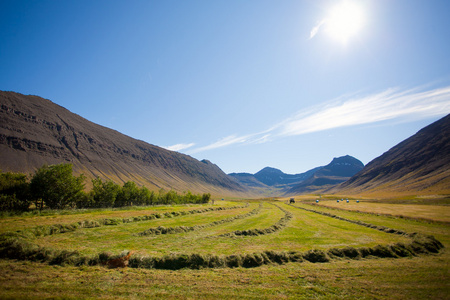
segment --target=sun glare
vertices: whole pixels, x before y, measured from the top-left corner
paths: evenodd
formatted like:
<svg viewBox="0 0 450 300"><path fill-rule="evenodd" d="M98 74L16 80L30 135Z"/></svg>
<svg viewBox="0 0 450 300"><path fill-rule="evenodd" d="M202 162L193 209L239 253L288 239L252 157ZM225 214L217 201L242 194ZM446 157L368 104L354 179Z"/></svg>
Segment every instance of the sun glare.
<svg viewBox="0 0 450 300"><path fill-rule="evenodd" d="M330 11L328 16L325 21L326 32L333 38L343 43L347 43L348 40L356 35L364 25L364 12L361 6L357 5L355 2L345 1L333 7Z"/></svg>

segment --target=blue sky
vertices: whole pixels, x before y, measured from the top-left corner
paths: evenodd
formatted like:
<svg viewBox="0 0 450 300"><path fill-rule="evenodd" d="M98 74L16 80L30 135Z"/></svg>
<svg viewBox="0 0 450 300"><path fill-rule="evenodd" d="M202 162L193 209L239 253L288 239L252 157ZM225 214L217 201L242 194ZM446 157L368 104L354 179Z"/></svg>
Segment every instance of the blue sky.
<svg viewBox="0 0 450 300"><path fill-rule="evenodd" d="M0 0L0 89L44 97L92 121L146 142L182 152L199 159L208 159L227 172L256 172L269 165L288 173L299 173L330 162L335 157L349 154L367 163L425 126L450 113L450 0L368 0L352 1L288 0L146 1L43 1ZM357 24L350 24L355 31L345 35L335 22L336 8L349 4L356 6L359 14L346 15L345 20L359 20Z"/></svg>

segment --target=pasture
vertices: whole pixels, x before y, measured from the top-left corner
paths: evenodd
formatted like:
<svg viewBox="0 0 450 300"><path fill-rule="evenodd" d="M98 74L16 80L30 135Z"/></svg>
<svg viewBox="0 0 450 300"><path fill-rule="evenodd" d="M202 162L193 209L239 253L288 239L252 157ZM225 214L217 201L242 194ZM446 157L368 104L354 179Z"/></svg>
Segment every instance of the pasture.
<svg viewBox="0 0 450 300"><path fill-rule="evenodd" d="M331 299L416 298L445 299L449 293L449 258L448 249L450 242L447 223L365 213L302 203L289 205L282 201L243 200L239 201L215 201L215 204L167 206L75 211L43 216L13 216L0 218L0 232L2 236L0 251L2 272L0 276L0 298L40 298L54 296L65 298L127 298L160 297L176 299L238 298L243 299L285 299L318 298ZM109 269L102 265L102 260L118 256L130 250L134 252L127 269ZM430 210L440 209L436 206L428 206Z"/></svg>
<svg viewBox="0 0 450 300"><path fill-rule="evenodd" d="M395 203L395 201L379 200L380 201L368 200L360 200L358 204L354 198L347 203L346 200L337 202L337 200L330 200L320 201L318 205L334 208L348 210L371 213L387 215L407 217L410 218L420 218L426 220L433 221L446 222L450 224L450 207L447 202L443 205L427 205L425 201L421 202L421 204L417 204L416 201L403 201L403 203Z"/></svg>

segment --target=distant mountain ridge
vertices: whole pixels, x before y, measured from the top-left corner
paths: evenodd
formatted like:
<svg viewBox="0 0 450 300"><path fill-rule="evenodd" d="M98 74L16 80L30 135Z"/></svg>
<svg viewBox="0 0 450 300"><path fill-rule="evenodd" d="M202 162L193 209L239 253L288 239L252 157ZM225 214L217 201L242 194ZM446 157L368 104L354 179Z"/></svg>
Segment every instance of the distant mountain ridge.
<svg viewBox="0 0 450 300"><path fill-rule="evenodd" d="M364 164L360 161L352 156L347 155L341 157L335 158L327 165L319 169L315 172L307 179L291 188L286 194L291 195L316 192L321 192L331 187L348 180L352 176L356 174L364 168Z"/></svg>
<svg viewBox="0 0 450 300"><path fill-rule="evenodd" d="M167 150L130 137L113 130L91 122L46 99L36 96L28 96L17 93L0 91L0 169L4 171L25 172L33 172L44 164L73 163L76 173L83 173L89 178L100 176L105 179L110 179L118 183L122 183L130 180L153 189L174 189L179 191L208 192L219 194L245 194L247 189L228 176L216 165L206 160L199 161L187 155Z"/></svg>
<svg viewBox="0 0 450 300"><path fill-rule="evenodd" d="M308 178L317 170L322 167L318 167L303 173L295 174L287 174L278 169L267 167L254 174L255 178L269 186L282 185L289 185L297 183L295 182L300 182Z"/></svg>
<svg viewBox="0 0 450 300"><path fill-rule="evenodd" d="M248 173L233 173L227 174L236 179L242 184L253 187L264 187L268 188L273 187L280 187L284 188L295 185L310 177L315 171L322 167L318 167L303 173L295 174L287 174L278 169L270 167L265 167L258 172L254 174Z"/></svg>
<svg viewBox="0 0 450 300"><path fill-rule="evenodd" d="M403 141L366 165L363 170L344 183L333 189L331 191L339 193L368 194L375 193L426 194L450 194L450 114L425 127L409 138Z"/></svg>
<svg viewBox="0 0 450 300"><path fill-rule="evenodd" d="M312 192L325 189L337 184L342 183L361 170L364 166L362 162L351 156L347 155L339 158L335 158L327 165L314 168L303 173L293 174L287 174L278 169L270 167L266 167L254 174L246 173L232 173L228 175L237 180L240 184L245 185L251 188L277 188L277 192L288 195Z"/></svg>

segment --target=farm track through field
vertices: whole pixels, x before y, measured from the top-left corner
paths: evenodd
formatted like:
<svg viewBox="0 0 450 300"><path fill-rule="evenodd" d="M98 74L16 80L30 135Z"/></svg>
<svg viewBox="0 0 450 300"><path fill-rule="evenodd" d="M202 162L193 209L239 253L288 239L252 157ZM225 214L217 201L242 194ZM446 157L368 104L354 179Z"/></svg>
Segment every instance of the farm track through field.
<svg viewBox="0 0 450 300"><path fill-rule="evenodd" d="M405 236L411 239L410 243L399 242L394 244L355 248L348 246L344 248L333 248L325 250L311 249L305 252L295 251L282 251L264 250L252 253L240 253L228 255L204 254L195 253L191 254L173 253L161 257L133 255L129 261L129 266L136 268L165 269L177 270L183 268L197 269L204 268L243 267L247 268L260 266L265 264L309 261L310 262L328 262L334 259L382 258L387 257L394 258L415 256L419 254L434 254L439 252L444 246L432 236L410 233L403 231L344 218L331 214L294 206L289 207L302 209L307 212L316 213L324 216L389 233ZM144 221L138 218L134 219L107 219L103 222L93 223L76 223L73 228L66 225L56 226L44 226L0 235L0 258L37 261L58 265L98 265L105 264L108 260L119 257L107 252L103 252L92 256L84 255L77 251L59 250L47 247L42 247L34 243L29 239L70 231L74 231L78 228L92 228L105 225L115 225L133 222ZM276 232L285 227L294 215L290 211L272 203L276 207L284 212L284 216L275 224L270 227L276 226ZM170 214L163 216L169 218L180 215L178 211L176 215ZM205 211L193 210L192 213L200 213ZM232 208L243 208L241 205ZM258 209L254 209L251 213ZM248 213L239 216L247 215Z"/></svg>

